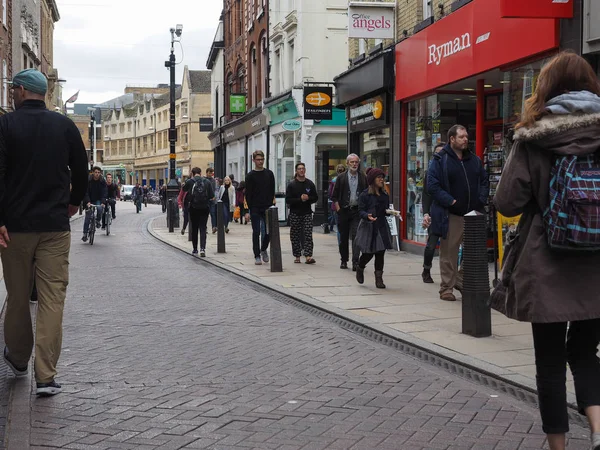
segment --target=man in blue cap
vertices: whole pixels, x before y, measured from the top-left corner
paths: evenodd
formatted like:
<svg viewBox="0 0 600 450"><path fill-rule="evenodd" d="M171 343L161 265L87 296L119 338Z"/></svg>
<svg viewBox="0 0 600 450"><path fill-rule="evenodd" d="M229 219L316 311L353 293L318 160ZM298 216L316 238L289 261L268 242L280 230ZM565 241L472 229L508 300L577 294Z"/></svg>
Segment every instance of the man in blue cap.
<svg viewBox="0 0 600 450"><path fill-rule="evenodd" d="M38 294L38 307L35 340L35 374L38 396L56 395L62 389L55 380L56 368L62 346L62 317L69 275L70 227L69 217L75 214L86 192L88 175L87 155L79 130L71 120L60 114L47 110L44 100L47 89L47 79L43 74L32 68L18 73L11 81L15 111L0 117L0 249L7 294L4 329L5 337L4 360L17 377L26 376L34 342L29 305L30 295L35 278Z"/></svg>

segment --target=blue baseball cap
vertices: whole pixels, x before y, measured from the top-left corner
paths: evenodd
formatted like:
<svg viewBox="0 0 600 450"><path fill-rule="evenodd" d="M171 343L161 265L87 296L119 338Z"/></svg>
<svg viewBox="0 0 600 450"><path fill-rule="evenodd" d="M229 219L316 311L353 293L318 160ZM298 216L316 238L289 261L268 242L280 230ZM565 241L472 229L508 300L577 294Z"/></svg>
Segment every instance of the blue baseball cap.
<svg viewBox="0 0 600 450"><path fill-rule="evenodd" d="M48 87L47 77L36 69L26 69L16 74L10 84L13 86L22 86L24 89L39 95L45 95L47 91Z"/></svg>

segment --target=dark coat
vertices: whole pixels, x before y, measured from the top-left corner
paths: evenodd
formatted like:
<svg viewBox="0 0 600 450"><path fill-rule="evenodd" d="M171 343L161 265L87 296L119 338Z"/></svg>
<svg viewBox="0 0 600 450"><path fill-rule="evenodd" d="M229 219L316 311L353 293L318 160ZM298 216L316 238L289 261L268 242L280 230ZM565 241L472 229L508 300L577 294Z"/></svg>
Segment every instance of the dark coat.
<svg viewBox="0 0 600 450"><path fill-rule="evenodd" d="M386 209L389 209L390 201L388 194L384 189L380 195L370 194L366 188L359 196L359 215L362 220L369 221L368 216L370 214L378 219L373 224L374 230L381 235L384 244L387 249L393 249L391 234L387 220L387 216Z"/></svg>
<svg viewBox="0 0 600 450"><path fill-rule="evenodd" d="M430 210L430 215L432 219L431 233L446 239L448 229L448 214L462 216L474 210L482 213L489 197L489 182L487 173L480 159L469 151L465 151L461 161L448 144L439 152L434 155L429 168L427 178L428 193L434 198Z"/></svg>
<svg viewBox="0 0 600 450"><path fill-rule="evenodd" d="M505 167L493 201L499 212L508 218L522 214L518 227L518 235L510 249L506 252L501 275L501 281L492 294L492 307L513 319L537 323L565 322L600 318L600 279L597 274L600 263L600 254L563 253L551 251L548 245L542 214L549 202L549 189L552 163L556 155L584 155L600 151L600 114L546 116L530 128L520 128L515 134L515 143Z"/></svg>
<svg viewBox="0 0 600 450"><path fill-rule="evenodd" d="M108 190L106 182L101 176L97 181L93 179L93 176L91 176L88 183L88 189L85 196L83 200L84 204L91 203L91 204L104 203L108 197Z"/></svg>
<svg viewBox="0 0 600 450"><path fill-rule="evenodd" d="M349 181L348 182L349 170L337 176L336 180L331 198L334 203L338 203L341 209L349 207L350 198ZM358 172L358 186L357 193L359 194L365 190L368 186L366 176L360 169Z"/></svg>

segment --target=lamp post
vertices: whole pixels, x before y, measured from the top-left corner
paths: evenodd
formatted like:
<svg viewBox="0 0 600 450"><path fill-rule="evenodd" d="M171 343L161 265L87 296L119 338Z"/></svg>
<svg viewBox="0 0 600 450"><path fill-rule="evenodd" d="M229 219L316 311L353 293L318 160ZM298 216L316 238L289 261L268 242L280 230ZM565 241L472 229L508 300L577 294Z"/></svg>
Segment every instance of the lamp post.
<svg viewBox="0 0 600 450"><path fill-rule="evenodd" d="M179 228L179 216L176 198L177 199L179 188L176 177L176 146L177 136L175 112L175 71L176 61L174 51L174 44L176 41L176 37L181 37L183 25L179 24L174 28L170 28L171 38L171 50L169 60L165 62L165 67L170 70L170 116L169 139L170 144L169 163L169 181L167 185L167 196L168 202L167 217L167 221L169 232L174 232L174 228Z"/></svg>

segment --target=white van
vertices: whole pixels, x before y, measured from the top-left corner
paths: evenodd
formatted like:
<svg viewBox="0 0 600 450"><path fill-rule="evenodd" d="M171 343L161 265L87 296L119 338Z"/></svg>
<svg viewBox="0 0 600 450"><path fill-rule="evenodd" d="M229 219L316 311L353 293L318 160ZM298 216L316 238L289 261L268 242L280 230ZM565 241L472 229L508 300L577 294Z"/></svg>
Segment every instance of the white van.
<svg viewBox="0 0 600 450"><path fill-rule="evenodd" d="M135 185L122 185L121 187L120 196L120 200L123 201L131 200L132 198L132 193L134 186Z"/></svg>

